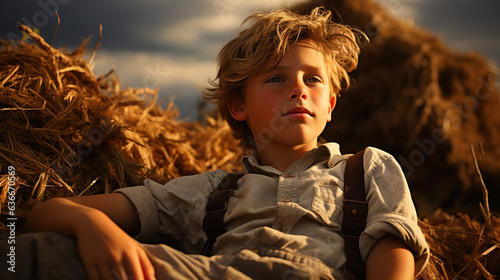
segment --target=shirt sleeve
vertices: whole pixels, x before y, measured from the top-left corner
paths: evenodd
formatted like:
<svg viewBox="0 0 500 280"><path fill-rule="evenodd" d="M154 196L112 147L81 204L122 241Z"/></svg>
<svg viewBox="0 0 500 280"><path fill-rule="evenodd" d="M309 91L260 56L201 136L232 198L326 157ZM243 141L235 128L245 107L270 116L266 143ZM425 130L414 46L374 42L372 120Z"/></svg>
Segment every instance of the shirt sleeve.
<svg viewBox="0 0 500 280"><path fill-rule="evenodd" d="M216 170L195 175L181 177L173 179L164 185L151 180L146 179L143 186L129 187L116 190L115 192L120 193L126 196L136 208L136 212L139 218L141 228L139 234L133 238L140 242L147 243L158 243L162 238L162 236L167 236L182 244L189 252L189 248L202 246L205 236L202 226L202 221L205 214L205 210L208 194L214 190L227 172L220 170Z"/></svg>
<svg viewBox="0 0 500 280"><path fill-rule="evenodd" d="M424 236L418 225L418 220L417 215L405 177L397 161L390 154L374 148L368 148L365 153L364 159L365 175L365 180L367 195L368 207L369 207L366 227L360 238L360 249L364 262L370 251L377 241L384 237L387 234L391 234L402 239L405 243L413 252L415 259L415 274L420 273L427 264L429 257L429 248Z"/></svg>

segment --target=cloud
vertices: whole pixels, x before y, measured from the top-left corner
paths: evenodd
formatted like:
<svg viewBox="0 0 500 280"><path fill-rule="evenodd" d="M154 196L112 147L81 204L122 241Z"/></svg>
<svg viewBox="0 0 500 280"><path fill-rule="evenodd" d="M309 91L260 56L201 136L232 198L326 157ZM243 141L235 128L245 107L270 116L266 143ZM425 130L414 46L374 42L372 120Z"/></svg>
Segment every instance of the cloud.
<svg viewBox="0 0 500 280"><path fill-rule="evenodd" d="M458 51L468 52L471 51L479 52L488 57L500 62L500 38L497 31L500 27L500 18L497 14L500 9L500 1L482 0L468 1L470 0L376 0L383 4L397 16L414 20L415 24L429 30L440 37L452 48Z"/></svg>
<svg viewBox="0 0 500 280"><path fill-rule="evenodd" d="M188 84L197 87L208 86L208 79L211 75L214 76L215 68L213 61L201 61L195 57L191 57L171 55L167 53L157 53L133 52L125 51L119 52L111 50L98 50L95 60L95 67L94 71L98 76L107 73L110 69L115 69L121 82L124 86L160 88L166 88L170 86L176 86L180 84Z"/></svg>

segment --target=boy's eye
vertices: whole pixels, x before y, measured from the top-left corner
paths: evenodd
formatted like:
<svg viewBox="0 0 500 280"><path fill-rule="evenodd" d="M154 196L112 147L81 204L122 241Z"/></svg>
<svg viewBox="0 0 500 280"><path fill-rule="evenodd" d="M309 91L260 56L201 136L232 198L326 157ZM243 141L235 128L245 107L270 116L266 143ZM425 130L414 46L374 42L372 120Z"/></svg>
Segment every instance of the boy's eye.
<svg viewBox="0 0 500 280"><path fill-rule="evenodd" d="M267 80L266 83L277 83L285 81L280 77L276 76L274 77L272 77Z"/></svg>
<svg viewBox="0 0 500 280"><path fill-rule="evenodd" d="M306 79L305 82L312 83L316 83L321 82L321 79L317 77L310 77Z"/></svg>

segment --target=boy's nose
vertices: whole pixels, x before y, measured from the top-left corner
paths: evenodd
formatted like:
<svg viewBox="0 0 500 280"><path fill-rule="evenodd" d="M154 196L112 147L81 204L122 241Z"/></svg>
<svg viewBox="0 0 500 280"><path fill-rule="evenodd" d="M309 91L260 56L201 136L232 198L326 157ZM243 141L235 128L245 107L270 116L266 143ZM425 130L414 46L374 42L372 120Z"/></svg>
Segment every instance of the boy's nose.
<svg viewBox="0 0 500 280"><path fill-rule="evenodd" d="M307 90L304 84L299 82L300 83L296 83L290 91L288 97L290 100L299 99L307 100L308 97Z"/></svg>

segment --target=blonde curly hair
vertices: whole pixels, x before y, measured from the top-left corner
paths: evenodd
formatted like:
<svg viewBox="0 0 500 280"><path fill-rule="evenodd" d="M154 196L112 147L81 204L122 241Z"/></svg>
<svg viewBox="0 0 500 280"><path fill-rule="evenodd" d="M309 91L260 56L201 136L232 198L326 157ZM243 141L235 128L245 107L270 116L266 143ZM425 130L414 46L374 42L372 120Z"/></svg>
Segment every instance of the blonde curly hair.
<svg viewBox="0 0 500 280"><path fill-rule="evenodd" d="M331 96L336 95L342 90L348 88L350 84L349 72L356 68L360 51L357 41L359 36L366 38L362 32L342 24L336 23L331 20L331 11L327 10L322 7L316 7L307 15L300 15L286 9L280 9L265 13L256 13L246 18L243 24L253 21L251 26L240 32L238 36L226 44L217 56L218 70L216 78L210 81L212 88L208 88L203 97L209 102L217 104L220 114L228 123L233 130L233 134L236 139L247 139L252 136L250 129L245 121L238 121L232 118L227 105L228 98L240 98L244 103L245 97L245 85L248 78L267 64L273 61L271 68L277 66L288 49L297 42L303 40L309 40L315 43L324 56L331 86Z"/></svg>

